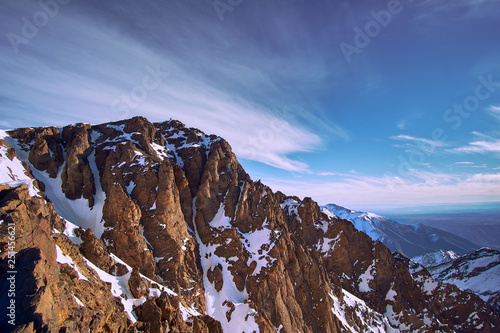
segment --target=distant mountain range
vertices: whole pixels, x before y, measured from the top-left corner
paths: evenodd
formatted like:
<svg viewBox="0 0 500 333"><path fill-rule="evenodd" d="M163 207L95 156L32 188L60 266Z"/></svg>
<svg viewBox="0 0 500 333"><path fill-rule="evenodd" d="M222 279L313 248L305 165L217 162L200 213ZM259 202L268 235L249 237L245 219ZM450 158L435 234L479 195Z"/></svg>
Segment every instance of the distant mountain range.
<svg viewBox="0 0 500 333"><path fill-rule="evenodd" d="M409 224L415 224L419 223L431 226L443 230L447 231L467 239L481 247L489 247L500 251L500 204L497 203L498 207L496 210L487 207L481 212L474 211L446 213L406 214L390 214L392 218L402 223Z"/></svg>
<svg viewBox="0 0 500 333"><path fill-rule="evenodd" d="M461 255L466 254L479 248L477 245L461 237L448 232L421 224L408 225L399 223L387 217L372 213L355 211L335 204L329 204L322 207L322 211L329 216L334 216L351 221L357 230L365 232L368 235L375 241L379 241L386 245L392 252L399 252L410 258L438 251L442 249L454 252Z"/></svg>

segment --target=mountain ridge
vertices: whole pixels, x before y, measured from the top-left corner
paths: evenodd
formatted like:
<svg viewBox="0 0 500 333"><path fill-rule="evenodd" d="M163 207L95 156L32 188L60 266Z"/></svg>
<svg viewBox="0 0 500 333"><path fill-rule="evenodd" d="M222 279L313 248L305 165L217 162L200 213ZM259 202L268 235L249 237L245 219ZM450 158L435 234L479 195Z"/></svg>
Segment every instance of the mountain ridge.
<svg viewBox="0 0 500 333"><path fill-rule="evenodd" d="M461 254L466 254L479 248L480 247L461 237L440 229L421 224L414 225L402 224L387 217L372 213L355 211L335 204L329 204L322 207L323 211L329 214L351 221L357 229L366 233L375 241L381 241L393 252L397 251L411 258L444 249Z"/></svg>
<svg viewBox="0 0 500 333"><path fill-rule="evenodd" d="M377 331L469 331L482 325L480 331L489 332L500 323L497 312L475 295L434 280L425 269L414 272L380 242L374 242L365 234L356 230L350 221L324 215L314 199L289 196L251 180L224 139L189 128L176 120L153 124L141 116L127 120L97 125L79 124L57 127L17 129L6 134L0 143L2 172L16 182L0 186L0 244L8 243L7 224L14 223L19 229L16 262L28 264L20 277L33 288L18 291L30 301L18 305L25 315L19 318L18 332L46 331L146 331L163 332L168 330L213 332L232 331L292 332L298 329L304 332ZM23 166L25 177L7 168L7 160ZM76 221L67 222L58 215L57 210ZM0 260L4 269L8 256L3 251ZM26 235L37 235L37 243L27 241ZM7 290L6 279L1 279L0 290ZM118 315L112 326L107 322ZM478 318L469 319L473 310ZM442 300L450 307L438 306ZM3 328L14 330L2 321ZM4 278L7 270L2 269L0 275Z"/></svg>
<svg viewBox="0 0 500 333"><path fill-rule="evenodd" d="M464 290L469 290L479 295L482 299L498 309L500 309L500 251L484 247L462 256L456 256L444 253L430 254L426 256L418 258L413 258L413 260L422 264L436 280L455 285ZM432 261L432 256L442 259Z"/></svg>

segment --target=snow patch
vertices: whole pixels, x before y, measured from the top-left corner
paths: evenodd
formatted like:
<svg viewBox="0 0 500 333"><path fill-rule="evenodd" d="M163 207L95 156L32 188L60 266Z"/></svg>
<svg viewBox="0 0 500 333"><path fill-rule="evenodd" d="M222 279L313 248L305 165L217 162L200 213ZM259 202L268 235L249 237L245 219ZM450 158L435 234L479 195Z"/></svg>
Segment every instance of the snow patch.
<svg viewBox="0 0 500 333"><path fill-rule="evenodd" d="M374 277L375 272L376 274L376 269L374 265L374 263L373 262L361 276L360 274L359 281L359 291L362 292L366 292L372 291L374 290L369 287L369 283Z"/></svg>
<svg viewBox="0 0 500 333"><path fill-rule="evenodd" d="M0 184L5 184L13 188L21 186L23 184L27 184L29 189L30 196L35 196L40 197L39 191L33 184L34 180L26 175L26 170L22 164L21 160L17 157L14 157L11 161L7 156L8 148L0 146ZM0 139L4 139L8 142L11 147L15 148L15 145L11 144L13 140L8 135L4 130L0 130Z"/></svg>
<svg viewBox="0 0 500 333"><path fill-rule="evenodd" d="M73 261L71 257L64 254L58 245L56 245L56 251L57 255L56 260L59 263L63 264L67 264L73 268L77 273L79 277L79 279L88 281L88 280L81 272L78 267Z"/></svg>
<svg viewBox="0 0 500 333"><path fill-rule="evenodd" d="M230 218L226 216L225 215L225 205L221 204L218 210L218 211L213 219L209 224L212 227L218 229L222 229L231 228Z"/></svg>
<svg viewBox="0 0 500 333"><path fill-rule="evenodd" d="M422 287L424 292L428 295L432 295L432 293L438 286L439 285L438 282L433 279L429 278L427 278L424 283L423 287Z"/></svg>
<svg viewBox="0 0 500 333"><path fill-rule="evenodd" d="M215 244L204 244L198 235L194 221L196 214L196 196L193 200L193 221L195 228L195 232L199 247L201 262L203 269L203 283L205 288L206 310L206 314L220 321L224 332L258 332L259 328L255 320L256 311L249 306L248 298L248 294L246 290L240 291L236 286L229 268L230 264L226 258L217 256L214 252L219 245ZM208 280L208 271L215 268L217 266L222 267L222 272L224 284L221 290L217 291L212 283ZM230 319L225 315L231 313ZM233 308L235 310L230 312Z"/></svg>
<svg viewBox="0 0 500 333"><path fill-rule="evenodd" d="M74 243L79 246L82 242L82 240L76 235L75 230L79 228L78 226L66 220L65 221L66 227L63 233L65 235Z"/></svg>
<svg viewBox="0 0 500 333"><path fill-rule="evenodd" d="M84 304L79 300L81 299L78 299L74 294L73 296L76 302L79 306L84 307Z"/></svg>
<svg viewBox="0 0 500 333"><path fill-rule="evenodd" d="M131 195L132 192L136 185L132 179L128 185L127 187L126 185L126 190L129 195Z"/></svg>
<svg viewBox="0 0 500 333"><path fill-rule="evenodd" d="M343 232L342 230L337 236L336 238L329 238L323 237L325 238L320 239L317 245L317 249L323 254L325 254L329 251L334 250L340 240L340 237Z"/></svg>
<svg viewBox="0 0 500 333"><path fill-rule="evenodd" d="M102 217L102 210L105 200L105 194L102 189L98 170L95 161L95 151L89 155L88 160L95 181L96 193L94 196L94 206L90 207L87 199L81 198L74 200L67 199L62 191L62 183L61 176L64 165L59 168L59 171L55 179L50 177L45 171L40 171L30 164L28 160L28 153L20 148L18 141L11 138L5 137L9 144L16 149L17 154L21 160L25 161L31 167L34 177L45 184L45 193L51 202L53 202L55 209L62 217L76 225L80 226L85 229L91 228L98 239L104 231L104 223Z"/></svg>
<svg viewBox="0 0 500 333"><path fill-rule="evenodd" d="M334 294L328 294L334 302L334 307L330 308L334 314L341 322L344 327L344 331L346 330L353 333L363 332L386 333L384 332L394 333L399 332L391 326L388 318L368 307L365 302L342 288L343 299L339 300Z"/></svg>
<svg viewBox="0 0 500 333"><path fill-rule="evenodd" d="M270 243L270 240L272 231L266 227L269 225L267 224L267 218L263 224L263 228L249 233L242 233L242 242L246 249L251 255L247 261L247 265L249 265L255 261L257 265L252 275L257 275L261 273L262 268L272 264L276 259L270 256L269 253L275 245L275 242Z"/></svg>
<svg viewBox="0 0 500 333"><path fill-rule="evenodd" d="M395 301L395 296L397 296L397 292L392 289L393 286L391 286L391 288L388 292L386 296L386 300L389 301Z"/></svg>

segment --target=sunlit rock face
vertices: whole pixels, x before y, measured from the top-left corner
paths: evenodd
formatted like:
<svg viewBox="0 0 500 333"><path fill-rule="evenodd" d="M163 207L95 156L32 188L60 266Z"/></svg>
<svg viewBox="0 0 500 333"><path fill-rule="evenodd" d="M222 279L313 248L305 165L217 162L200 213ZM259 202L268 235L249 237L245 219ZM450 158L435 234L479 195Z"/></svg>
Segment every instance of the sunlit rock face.
<svg viewBox="0 0 500 333"><path fill-rule="evenodd" d="M63 127L21 129L2 134L0 163L2 178L0 197L0 245L8 244L10 222L16 225L16 265L18 283L17 331L126 332L142 331L219 332L366 332L434 332L493 332L500 324L497 310L474 294L436 280L421 266L398 254L393 255L386 246L357 230L351 222L325 213L313 199L288 196L251 179L238 162L229 145L224 139L190 128L175 120L153 124L143 117L99 125L79 124ZM8 252L2 252L1 291L7 291ZM5 318L1 318L2 329L13 330Z"/></svg>

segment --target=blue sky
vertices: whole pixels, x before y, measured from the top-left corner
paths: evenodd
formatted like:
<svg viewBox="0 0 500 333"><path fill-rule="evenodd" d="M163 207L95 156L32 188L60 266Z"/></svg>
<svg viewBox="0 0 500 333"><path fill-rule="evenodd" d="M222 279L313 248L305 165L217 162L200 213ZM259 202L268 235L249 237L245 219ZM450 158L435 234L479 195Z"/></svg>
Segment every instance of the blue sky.
<svg viewBox="0 0 500 333"><path fill-rule="evenodd" d="M28 126L63 125L78 122L99 123L142 115L154 122L177 118L190 126L220 135L229 141L240 161L252 177L288 194L313 197L322 204L331 202L358 209L443 203L500 202L500 43L498 38L500 3L494 0L352 1L246 0L164 1L0 0L0 129Z"/></svg>

